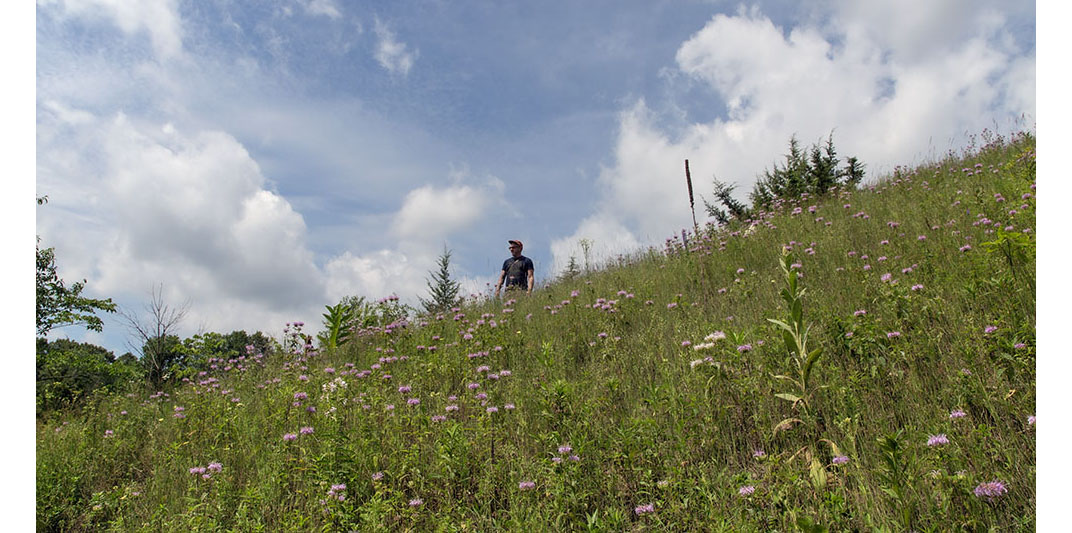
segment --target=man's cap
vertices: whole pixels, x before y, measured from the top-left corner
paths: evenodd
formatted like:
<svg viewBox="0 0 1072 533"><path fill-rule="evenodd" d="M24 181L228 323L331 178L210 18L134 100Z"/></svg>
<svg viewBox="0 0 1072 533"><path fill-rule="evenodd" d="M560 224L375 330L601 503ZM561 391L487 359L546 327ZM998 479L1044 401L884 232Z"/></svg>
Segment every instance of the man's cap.
<svg viewBox="0 0 1072 533"><path fill-rule="evenodd" d="M517 240L509 240L508 243L512 245L516 245L520 248L523 248L523 244L521 241Z"/></svg>

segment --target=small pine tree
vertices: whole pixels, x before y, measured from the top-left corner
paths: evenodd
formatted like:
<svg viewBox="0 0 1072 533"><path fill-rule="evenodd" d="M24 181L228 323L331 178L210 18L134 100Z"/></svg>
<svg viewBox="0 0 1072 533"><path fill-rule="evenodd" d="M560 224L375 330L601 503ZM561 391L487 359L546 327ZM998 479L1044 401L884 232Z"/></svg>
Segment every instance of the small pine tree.
<svg viewBox="0 0 1072 533"><path fill-rule="evenodd" d="M576 259L576 257L571 255L568 263L565 270L562 275L562 278L568 280L574 278L580 274L580 267Z"/></svg>
<svg viewBox="0 0 1072 533"><path fill-rule="evenodd" d="M428 280L430 300L419 299L425 311L429 313L438 313L446 311L458 305L459 301L460 283L451 279L449 267L451 255L451 251L444 247L443 253L438 260L439 271L432 272L432 278Z"/></svg>

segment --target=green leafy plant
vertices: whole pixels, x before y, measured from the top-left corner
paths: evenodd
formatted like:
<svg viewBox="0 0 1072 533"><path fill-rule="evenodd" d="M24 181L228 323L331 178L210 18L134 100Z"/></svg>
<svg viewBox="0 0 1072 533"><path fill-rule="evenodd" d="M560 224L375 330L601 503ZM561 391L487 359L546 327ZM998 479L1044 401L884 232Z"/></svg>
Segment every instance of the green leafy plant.
<svg viewBox="0 0 1072 533"><path fill-rule="evenodd" d="M798 285L798 274L793 264L793 256L789 251L784 249L779 262L785 278L786 286L780 293L787 306L787 320L767 319L779 329L796 371L795 376L775 375L776 379L787 381L795 387L794 392L778 393L775 396L793 403L794 407L800 406L807 411L813 390L810 386L811 375L814 367L823 352L822 346L809 351L808 338L810 328L804 321L802 300L806 290Z"/></svg>

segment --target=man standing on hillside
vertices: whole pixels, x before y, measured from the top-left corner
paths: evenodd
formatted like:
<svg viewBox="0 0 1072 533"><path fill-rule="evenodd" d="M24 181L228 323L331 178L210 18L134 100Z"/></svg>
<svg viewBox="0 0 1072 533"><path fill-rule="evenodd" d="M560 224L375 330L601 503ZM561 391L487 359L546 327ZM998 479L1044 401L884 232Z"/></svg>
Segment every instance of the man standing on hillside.
<svg viewBox="0 0 1072 533"><path fill-rule="evenodd" d="M500 275L496 285L495 294L499 298L500 290L505 281L507 291L518 290L526 290L530 295L534 285L534 267L531 260L521 254L523 246L522 242L518 240L509 240L509 250L513 256L504 261Z"/></svg>

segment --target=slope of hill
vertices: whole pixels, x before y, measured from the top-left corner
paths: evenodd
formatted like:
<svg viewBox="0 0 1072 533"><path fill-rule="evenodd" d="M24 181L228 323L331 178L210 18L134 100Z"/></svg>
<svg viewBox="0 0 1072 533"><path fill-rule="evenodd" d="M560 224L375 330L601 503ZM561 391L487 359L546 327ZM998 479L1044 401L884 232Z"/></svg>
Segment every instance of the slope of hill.
<svg viewBox="0 0 1072 533"><path fill-rule="evenodd" d="M200 377L160 391L96 397L85 409L39 423L37 435L37 518L39 530L430 531L634 531L905 530L1033 530L1035 525L1035 139L1025 132L1010 139L984 135L985 144L913 169L900 169L866 188L785 203L755 222L668 240L665 250L651 250L516 299L477 302L451 315L363 335L332 353L317 353L290 332L286 352L219 361Z"/></svg>

